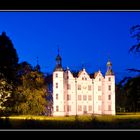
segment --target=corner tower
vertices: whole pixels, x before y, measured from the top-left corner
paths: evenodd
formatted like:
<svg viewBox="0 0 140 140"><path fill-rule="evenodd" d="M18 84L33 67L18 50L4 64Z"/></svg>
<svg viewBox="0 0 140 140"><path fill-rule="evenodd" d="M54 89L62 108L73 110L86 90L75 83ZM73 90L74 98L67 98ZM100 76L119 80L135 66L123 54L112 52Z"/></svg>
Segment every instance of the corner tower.
<svg viewBox="0 0 140 140"><path fill-rule="evenodd" d="M105 99L104 104L105 102L104 110L104 114L114 115L116 114L115 107L115 76L112 69L112 64L110 60L108 60L107 65L107 70L105 76L105 87L104 91L105 89L104 94L105 96L104 101Z"/></svg>
<svg viewBox="0 0 140 140"><path fill-rule="evenodd" d="M56 64L53 74L53 116L63 116L65 115L64 112L65 114L64 109L64 72L62 66L62 59L59 53L59 48L58 50L58 54L56 58Z"/></svg>

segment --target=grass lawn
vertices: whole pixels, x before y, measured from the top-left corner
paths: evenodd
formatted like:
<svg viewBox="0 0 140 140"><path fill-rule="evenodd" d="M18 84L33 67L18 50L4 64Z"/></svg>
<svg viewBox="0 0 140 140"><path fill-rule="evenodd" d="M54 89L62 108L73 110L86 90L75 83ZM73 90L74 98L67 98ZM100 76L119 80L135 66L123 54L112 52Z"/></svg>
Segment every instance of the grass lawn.
<svg viewBox="0 0 140 140"><path fill-rule="evenodd" d="M0 122L0 129L140 129L140 112L136 113L118 113L117 115L113 116L107 115L90 116L88 115L84 116L80 116L74 117L76 116L62 117L56 117L38 116L10 116L6 118L7 117L1 117Z"/></svg>

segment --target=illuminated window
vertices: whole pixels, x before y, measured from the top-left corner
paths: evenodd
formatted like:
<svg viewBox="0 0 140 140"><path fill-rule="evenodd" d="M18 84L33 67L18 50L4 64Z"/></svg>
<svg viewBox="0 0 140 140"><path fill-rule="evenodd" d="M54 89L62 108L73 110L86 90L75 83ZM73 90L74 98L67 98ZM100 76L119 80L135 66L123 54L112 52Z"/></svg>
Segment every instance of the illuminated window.
<svg viewBox="0 0 140 140"><path fill-rule="evenodd" d="M82 106L80 105L78 105L78 110L79 112L82 111Z"/></svg>
<svg viewBox="0 0 140 140"><path fill-rule="evenodd" d="M111 85L109 85L108 88L109 91L111 91Z"/></svg>
<svg viewBox="0 0 140 140"><path fill-rule="evenodd" d="M92 106L90 104L88 107L88 111L92 111Z"/></svg>
<svg viewBox="0 0 140 140"><path fill-rule="evenodd" d="M111 100L111 95L108 95L108 100Z"/></svg>
<svg viewBox="0 0 140 140"><path fill-rule="evenodd" d="M91 85L88 85L88 90L91 91Z"/></svg>
<svg viewBox="0 0 140 140"><path fill-rule="evenodd" d="M71 89L71 85L69 84L67 84L67 89L70 90Z"/></svg>
<svg viewBox="0 0 140 140"><path fill-rule="evenodd" d="M67 111L70 112L71 110L71 106L69 104L67 107Z"/></svg>
<svg viewBox="0 0 140 140"><path fill-rule="evenodd" d="M58 113L59 109L59 106L56 106L56 110Z"/></svg>
<svg viewBox="0 0 140 140"><path fill-rule="evenodd" d="M98 86L98 91L101 91L101 86Z"/></svg>
<svg viewBox="0 0 140 140"><path fill-rule="evenodd" d="M87 100L87 96L85 95L83 95L83 100Z"/></svg>
<svg viewBox="0 0 140 140"><path fill-rule="evenodd" d="M90 100L92 100L92 96L90 95L88 95L88 100L92 101Z"/></svg>
<svg viewBox="0 0 140 140"><path fill-rule="evenodd" d="M57 79L58 75L56 72L56 77Z"/></svg>
<svg viewBox="0 0 140 140"><path fill-rule="evenodd" d="M56 100L58 100L58 94L56 94Z"/></svg>
<svg viewBox="0 0 140 140"><path fill-rule="evenodd" d="M71 96L69 95L67 95L67 100L71 100Z"/></svg>
<svg viewBox="0 0 140 140"><path fill-rule="evenodd" d="M109 76L108 81L111 81L111 77L110 78Z"/></svg>
<svg viewBox="0 0 140 140"><path fill-rule="evenodd" d="M78 85L78 90L81 90L81 85Z"/></svg>
<svg viewBox="0 0 140 140"><path fill-rule="evenodd" d="M56 88L58 88L58 83L56 83Z"/></svg>
<svg viewBox="0 0 140 140"><path fill-rule="evenodd" d="M108 108L109 111L111 111L111 105L109 105Z"/></svg>
<svg viewBox="0 0 140 140"><path fill-rule="evenodd" d="M80 95L78 95L78 100L81 100L82 98L82 96Z"/></svg>

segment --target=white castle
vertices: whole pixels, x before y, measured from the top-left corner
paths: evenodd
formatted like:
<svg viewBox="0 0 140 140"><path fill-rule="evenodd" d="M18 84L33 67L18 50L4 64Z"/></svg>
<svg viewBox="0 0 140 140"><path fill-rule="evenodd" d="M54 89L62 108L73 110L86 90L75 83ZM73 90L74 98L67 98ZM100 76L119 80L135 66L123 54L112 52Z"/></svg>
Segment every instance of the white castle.
<svg viewBox="0 0 140 140"><path fill-rule="evenodd" d="M68 116L73 115L94 114L103 114L114 115L116 114L115 107L115 78L114 74L112 70L112 64L109 60L107 63L107 71L104 78L100 70L93 75L89 75L84 68L76 75L73 75L71 71L67 68L66 70L63 70L62 65L62 61L61 57L58 51L58 54L56 58L56 65L55 69L53 73L53 116Z"/></svg>

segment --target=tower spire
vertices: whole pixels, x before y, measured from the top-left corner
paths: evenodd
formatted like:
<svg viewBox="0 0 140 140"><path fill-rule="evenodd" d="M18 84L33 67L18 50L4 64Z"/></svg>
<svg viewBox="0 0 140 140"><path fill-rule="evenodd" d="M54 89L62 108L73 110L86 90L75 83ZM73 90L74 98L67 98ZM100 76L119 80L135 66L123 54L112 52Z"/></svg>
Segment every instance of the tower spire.
<svg viewBox="0 0 140 140"><path fill-rule="evenodd" d="M112 64L110 60L111 59L108 59L107 66L107 70L106 75L114 75L113 71L112 70Z"/></svg>
<svg viewBox="0 0 140 140"><path fill-rule="evenodd" d="M57 44L58 50L57 48L58 54L56 58L56 65L55 70L60 71L64 70L62 68L62 59L59 53L60 53L60 50L58 45Z"/></svg>

